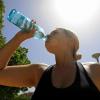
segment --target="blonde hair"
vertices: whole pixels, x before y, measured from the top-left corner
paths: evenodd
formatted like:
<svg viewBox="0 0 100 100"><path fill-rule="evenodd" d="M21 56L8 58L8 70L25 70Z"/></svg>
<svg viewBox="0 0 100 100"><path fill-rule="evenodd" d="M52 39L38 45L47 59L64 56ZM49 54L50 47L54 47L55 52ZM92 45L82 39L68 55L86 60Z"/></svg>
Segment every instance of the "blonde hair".
<svg viewBox="0 0 100 100"><path fill-rule="evenodd" d="M62 28L56 28L55 32L61 32L66 33L64 34L68 37L66 38L71 38L73 40L72 44L73 42L73 47L72 51L74 59L76 60L80 60L82 56L81 54L77 54L77 52L79 48L79 41L77 35L76 37L76 33L75 35L72 31Z"/></svg>

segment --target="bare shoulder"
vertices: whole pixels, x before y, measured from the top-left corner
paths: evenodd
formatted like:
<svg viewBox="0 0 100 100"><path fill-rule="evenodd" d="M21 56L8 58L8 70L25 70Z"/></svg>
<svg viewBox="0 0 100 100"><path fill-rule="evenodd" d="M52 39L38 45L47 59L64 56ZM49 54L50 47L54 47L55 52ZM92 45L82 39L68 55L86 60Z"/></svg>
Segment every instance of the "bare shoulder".
<svg viewBox="0 0 100 100"><path fill-rule="evenodd" d="M34 79L35 79L35 83L36 85L35 86L37 86L38 83L41 77L41 78L45 70L48 68L49 65L48 64L40 63L40 64L33 64L33 69L35 71L34 73L36 73L36 75L34 75L35 76L35 78L33 78L33 81L34 81ZM34 68L35 67L35 68ZM34 69L35 69L35 70Z"/></svg>
<svg viewBox="0 0 100 100"><path fill-rule="evenodd" d="M44 63L41 63L37 64L33 64L31 65L34 71L35 70L37 72L38 76L41 76L43 72L47 69L49 65Z"/></svg>
<svg viewBox="0 0 100 100"><path fill-rule="evenodd" d="M43 71L47 69L49 65L44 63L40 63L38 64L34 64L32 65L37 67L36 68L43 70Z"/></svg>
<svg viewBox="0 0 100 100"><path fill-rule="evenodd" d="M82 63L83 67L85 68L89 75L95 75L97 78L98 74L100 77L100 64L99 63L91 62L85 62L87 63Z"/></svg>
<svg viewBox="0 0 100 100"><path fill-rule="evenodd" d="M91 62L85 62L87 63L82 63L82 64L86 71L88 75L96 86L100 91L100 64L99 63Z"/></svg>
<svg viewBox="0 0 100 100"><path fill-rule="evenodd" d="M49 65L44 63L40 63L38 64L33 64L33 67L35 65L36 66L36 70L37 70L39 76L41 77L43 73L48 67Z"/></svg>
<svg viewBox="0 0 100 100"><path fill-rule="evenodd" d="M95 62L85 62L87 63L83 63L81 64L85 67L84 68L90 71L93 71L100 70L100 64Z"/></svg>
<svg viewBox="0 0 100 100"><path fill-rule="evenodd" d="M44 63L40 63L36 64L32 64L33 69L36 69L38 73L39 72L41 74L47 69L49 65Z"/></svg>

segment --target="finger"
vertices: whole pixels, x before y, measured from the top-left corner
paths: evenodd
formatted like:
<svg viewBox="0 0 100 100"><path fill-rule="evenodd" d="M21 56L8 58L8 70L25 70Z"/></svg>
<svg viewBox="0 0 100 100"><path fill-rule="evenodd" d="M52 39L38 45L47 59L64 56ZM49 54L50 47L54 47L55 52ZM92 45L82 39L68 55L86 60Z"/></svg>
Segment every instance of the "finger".
<svg viewBox="0 0 100 100"><path fill-rule="evenodd" d="M33 28L30 32L34 33L35 32L37 31L34 29Z"/></svg>

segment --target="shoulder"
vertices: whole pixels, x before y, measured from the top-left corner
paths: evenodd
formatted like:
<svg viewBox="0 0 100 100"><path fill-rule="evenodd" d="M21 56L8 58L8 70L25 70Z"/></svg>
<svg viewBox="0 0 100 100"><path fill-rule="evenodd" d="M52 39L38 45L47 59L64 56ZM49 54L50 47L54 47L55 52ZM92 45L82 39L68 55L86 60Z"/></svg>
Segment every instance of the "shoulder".
<svg viewBox="0 0 100 100"><path fill-rule="evenodd" d="M83 67L85 68L89 75L93 75L97 77L99 76L100 78L100 64L99 63L91 62L85 62L87 63L82 63Z"/></svg>
<svg viewBox="0 0 100 100"><path fill-rule="evenodd" d="M33 64L36 65L37 68L41 70L46 70L50 65L44 63L41 63L37 64Z"/></svg>
<svg viewBox="0 0 100 100"><path fill-rule="evenodd" d="M41 77L44 72L48 72L52 67L54 65L43 64L45 63L39 63L41 64L36 64L37 67L36 68L37 71L40 77Z"/></svg>
<svg viewBox="0 0 100 100"><path fill-rule="evenodd" d="M33 65L33 69L34 67L37 71L37 73L40 77L43 73L50 65L44 63L40 63L38 64L31 64Z"/></svg>
<svg viewBox="0 0 100 100"><path fill-rule="evenodd" d="M43 63L40 63L36 64L31 64L31 72L34 74L30 76L32 76L32 81L35 81L35 85L36 87L38 83L44 72L48 67L50 65ZM33 77L34 75L34 79Z"/></svg>
<svg viewBox="0 0 100 100"><path fill-rule="evenodd" d="M99 63L91 62L85 62L87 63L82 63L82 64L86 71L88 75L93 82L100 91L100 64Z"/></svg>
<svg viewBox="0 0 100 100"><path fill-rule="evenodd" d="M95 62L85 62L87 63L82 63L82 64L86 70L88 70L90 72L100 71L100 64Z"/></svg>

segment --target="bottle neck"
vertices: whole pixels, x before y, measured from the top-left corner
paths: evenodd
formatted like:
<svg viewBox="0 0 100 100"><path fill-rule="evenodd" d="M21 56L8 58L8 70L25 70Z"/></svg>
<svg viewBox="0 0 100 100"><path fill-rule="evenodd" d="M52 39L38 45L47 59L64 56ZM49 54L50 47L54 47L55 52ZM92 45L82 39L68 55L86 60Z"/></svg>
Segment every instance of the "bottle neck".
<svg viewBox="0 0 100 100"><path fill-rule="evenodd" d="M47 36L45 36L41 39L45 41L47 40Z"/></svg>

